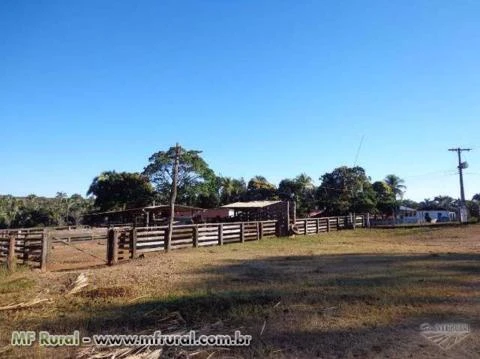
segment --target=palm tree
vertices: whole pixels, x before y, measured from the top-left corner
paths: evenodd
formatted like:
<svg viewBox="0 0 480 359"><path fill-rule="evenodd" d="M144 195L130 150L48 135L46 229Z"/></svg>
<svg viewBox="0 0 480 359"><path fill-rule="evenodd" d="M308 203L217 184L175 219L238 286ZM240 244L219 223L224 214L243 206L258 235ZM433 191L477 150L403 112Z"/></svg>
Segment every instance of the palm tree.
<svg viewBox="0 0 480 359"><path fill-rule="evenodd" d="M304 173L302 173L296 177L295 180L296 183L299 184L302 189L310 189L314 188L314 184L312 178L306 174Z"/></svg>
<svg viewBox="0 0 480 359"><path fill-rule="evenodd" d="M228 177L221 177L219 181L220 185L220 192L221 202L224 204L240 200L241 196L246 190L246 186L243 178L239 179Z"/></svg>
<svg viewBox="0 0 480 359"><path fill-rule="evenodd" d="M235 188L234 185L233 179L230 177L221 177L219 183L220 181L220 196L223 203L225 203L229 202Z"/></svg>
<svg viewBox="0 0 480 359"><path fill-rule="evenodd" d="M419 207L417 207L421 210L435 209L437 204L436 203L436 202L428 198L425 198L424 200L419 203Z"/></svg>
<svg viewBox="0 0 480 359"><path fill-rule="evenodd" d="M390 174L385 177L384 181L390 188L395 195L396 199L398 197L403 198L403 195L405 191L406 187L404 184L404 180L397 176L393 174Z"/></svg>

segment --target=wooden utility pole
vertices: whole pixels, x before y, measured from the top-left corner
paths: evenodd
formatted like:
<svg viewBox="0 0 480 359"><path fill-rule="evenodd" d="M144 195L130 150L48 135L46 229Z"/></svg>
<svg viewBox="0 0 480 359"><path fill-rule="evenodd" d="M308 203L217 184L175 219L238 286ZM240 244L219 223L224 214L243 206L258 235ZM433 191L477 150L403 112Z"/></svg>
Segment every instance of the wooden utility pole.
<svg viewBox="0 0 480 359"><path fill-rule="evenodd" d="M175 210L175 204L177 193L177 184L178 176L179 160L181 153L180 147L177 142L175 149L174 164L173 170L173 174L170 198L170 213L168 229L167 233L167 237L165 240L165 251L168 252L171 248L172 235L173 231L173 226Z"/></svg>
<svg viewBox="0 0 480 359"><path fill-rule="evenodd" d="M460 207L460 220L463 224L467 222L465 196L464 190L463 175L463 169L467 168L467 164L466 162L462 162L461 156L461 152L465 151L469 151L472 149L468 148L452 148L448 151L457 152L458 158L458 165L460 185L461 204Z"/></svg>

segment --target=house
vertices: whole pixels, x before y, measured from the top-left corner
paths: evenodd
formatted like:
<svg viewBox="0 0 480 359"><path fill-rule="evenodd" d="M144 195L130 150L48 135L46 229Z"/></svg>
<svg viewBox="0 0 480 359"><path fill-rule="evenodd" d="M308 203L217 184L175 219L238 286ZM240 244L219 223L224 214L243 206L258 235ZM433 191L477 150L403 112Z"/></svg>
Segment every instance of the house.
<svg viewBox="0 0 480 359"><path fill-rule="evenodd" d="M415 209L404 206L400 206L396 218L397 216L397 223L418 223L417 210Z"/></svg>
<svg viewBox="0 0 480 359"><path fill-rule="evenodd" d="M218 222L225 221L226 219L234 217L235 214L233 209L226 208L220 207L221 208L217 208L207 209L197 214L196 218L195 216L195 221L208 222Z"/></svg>
<svg viewBox="0 0 480 359"><path fill-rule="evenodd" d="M397 223L426 223L449 222L457 220L457 216L455 212L450 211L442 209L431 209L419 210L402 206L400 206L399 211L397 215Z"/></svg>
<svg viewBox="0 0 480 359"><path fill-rule="evenodd" d="M440 209L434 209L430 210L421 210L417 211L417 217L419 223L423 223L428 222L429 217L431 223L446 222L456 221L457 217L456 213L451 211Z"/></svg>

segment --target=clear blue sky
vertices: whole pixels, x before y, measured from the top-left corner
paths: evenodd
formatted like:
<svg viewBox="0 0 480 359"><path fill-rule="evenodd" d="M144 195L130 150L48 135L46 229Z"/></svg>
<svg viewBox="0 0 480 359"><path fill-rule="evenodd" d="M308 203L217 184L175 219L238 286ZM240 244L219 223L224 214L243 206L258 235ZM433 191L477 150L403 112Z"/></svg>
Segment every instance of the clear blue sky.
<svg viewBox="0 0 480 359"><path fill-rule="evenodd" d="M4 0L0 2L0 150L2 155L0 193L54 195L56 191L85 194L93 177L104 170L141 171L154 151L165 149L178 141L186 148L203 150L204 158L218 174L248 178L261 173L273 182L305 172L315 179L339 165L353 165L360 140L365 135L358 162L375 181L393 172L406 180L408 198L419 200L441 194L459 197L455 155L446 149L463 145L475 149L464 157L471 165L465 177L467 197L480 192L480 1L279 1L28 1Z"/></svg>

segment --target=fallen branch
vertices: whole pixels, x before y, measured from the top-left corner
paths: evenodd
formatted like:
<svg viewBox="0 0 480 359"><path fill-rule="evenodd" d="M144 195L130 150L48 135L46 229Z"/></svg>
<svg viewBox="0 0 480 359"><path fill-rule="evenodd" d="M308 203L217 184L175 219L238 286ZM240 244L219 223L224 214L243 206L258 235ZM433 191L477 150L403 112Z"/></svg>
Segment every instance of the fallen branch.
<svg viewBox="0 0 480 359"><path fill-rule="evenodd" d="M77 278L74 283L72 289L66 293L67 296L73 294L77 293L82 289L88 285L88 279L84 273L81 273Z"/></svg>
<svg viewBox="0 0 480 359"><path fill-rule="evenodd" d="M10 310L15 309L21 309L34 306L45 302L51 302L51 299L46 298L44 299L34 299L31 301L27 302L23 302L15 304L11 304L3 307L0 307L0 311Z"/></svg>

